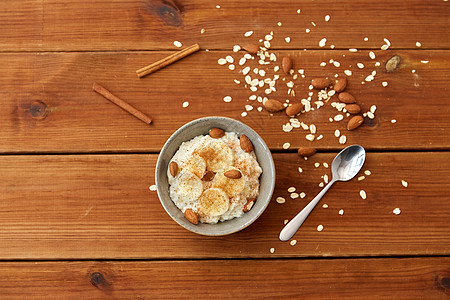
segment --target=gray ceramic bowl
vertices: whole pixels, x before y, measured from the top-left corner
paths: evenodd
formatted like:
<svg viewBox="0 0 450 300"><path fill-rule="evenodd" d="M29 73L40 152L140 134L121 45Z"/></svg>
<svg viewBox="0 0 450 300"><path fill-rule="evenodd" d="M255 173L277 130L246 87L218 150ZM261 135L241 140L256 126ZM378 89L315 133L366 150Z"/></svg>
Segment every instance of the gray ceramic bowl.
<svg viewBox="0 0 450 300"><path fill-rule="evenodd" d="M191 121L180 128L167 140L161 151L156 164L155 179L158 195L162 205L168 214L180 225L186 229L198 234L212 236L217 236L230 234L243 229L255 221L263 212L267 206L272 196L275 184L275 169L270 150L262 139L256 132L246 125L236 120L224 117L206 117ZM224 130L246 135L252 141L257 159L263 171L260 177L260 193L252 209L241 217L215 224L204 224L200 223L196 225L190 223L172 201L169 195L169 187L167 173L168 163L178 149L182 142L188 141L199 135L207 135L209 130L214 127L220 128Z"/></svg>

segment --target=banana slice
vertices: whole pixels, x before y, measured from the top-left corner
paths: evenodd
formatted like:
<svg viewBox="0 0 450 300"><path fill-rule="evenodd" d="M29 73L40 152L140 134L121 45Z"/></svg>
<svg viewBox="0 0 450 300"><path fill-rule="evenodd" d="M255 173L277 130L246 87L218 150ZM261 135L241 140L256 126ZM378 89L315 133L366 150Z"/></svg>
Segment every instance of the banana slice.
<svg viewBox="0 0 450 300"><path fill-rule="evenodd" d="M212 187L221 189L226 193L229 198L231 198L235 196L243 191L245 187L245 178L246 177L242 176L239 178L235 179L229 178L224 175L227 171L234 170L236 170L241 171L238 169L233 167L230 167L223 169L219 172L218 172L214 178Z"/></svg>
<svg viewBox="0 0 450 300"><path fill-rule="evenodd" d="M182 170L175 178L175 182L170 186L171 197L173 194L177 195L178 201L181 201L185 203L190 203L194 201L200 197L203 191L203 185L201 179L194 174L186 170Z"/></svg>
<svg viewBox="0 0 450 300"><path fill-rule="evenodd" d="M188 159L182 163L182 169L184 169L194 174L199 178L202 178L206 170L206 162L200 155L193 153L194 154L190 155Z"/></svg>
<svg viewBox="0 0 450 300"><path fill-rule="evenodd" d="M206 170L214 172L217 172L226 167L233 164L234 157L232 149L225 144L224 142L216 140L212 140L204 146L198 150L199 155L206 161Z"/></svg>
<svg viewBox="0 0 450 300"><path fill-rule="evenodd" d="M219 216L223 214L228 211L230 205L228 196L226 194L223 190L216 188L210 188L203 193L197 202L198 208L199 213L208 216Z"/></svg>

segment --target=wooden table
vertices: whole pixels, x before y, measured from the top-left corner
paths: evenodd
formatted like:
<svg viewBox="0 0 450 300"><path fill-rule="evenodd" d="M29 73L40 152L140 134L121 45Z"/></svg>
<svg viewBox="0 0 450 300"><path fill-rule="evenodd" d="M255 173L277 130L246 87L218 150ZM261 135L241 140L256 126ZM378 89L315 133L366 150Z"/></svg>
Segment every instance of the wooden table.
<svg viewBox="0 0 450 300"><path fill-rule="evenodd" d="M56 299L259 298L325 298L448 299L450 292L450 170L449 74L450 70L450 2L439 0L388 1L384 0L246 1L99 0L95 1L30 0L0 2L0 94L2 99L0 140L0 295L4 299L43 298ZM261 217L244 231L223 237L203 237L179 227L164 211L155 192L148 189L154 182L154 169L159 150L173 131L192 119L218 114L240 120L255 129L271 148L277 171L276 186L271 203ZM375 104L375 117L353 132L346 131L346 121L328 121L338 113L331 105L336 95L319 110L299 115L298 119L306 124L315 124L323 139L309 143L306 130L297 128L286 134L281 126L290 120L284 113L268 114L257 100L246 100L253 94L265 96L263 88L254 93L246 87L238 60L245 52L232 52L233 46L255 43L273 30L270 50L279 57L291 55L298 79L281 73L273 99L297 101L308 96L311 78L337 75L348 78L348 88L366 113ZM332 173L325 166L343 146L358 143L367 148L367 161L362 171L371 170L364 180L335 184L294 237L296 244L277 240L284 221L291 218L320 191L321 176ZM140 80L134 71L176 51L175 39L185 47L198 42L203 50ZM95 80L154 119L150 126L142 123L92 91ZM300 146L314 146L319 152L306 161L295 153ZM229 55L235 58L236 71L218 64L218 59ZM395 55L402 59L392 72L387 72L385 64ZM272 77L274 63L261 67L255 59L246 65L264 69ZM291 199L288 187L307 194L305 198ZM347 137L346 145L340 144L334 134L337 128ZM286 82L293 81L296 96L288 96ZM391 42L389 49L381 50L385 38ZM325 47L318 46L321 38L328 38ZM234 99L228 104L222 100L227 94ZM286 198L285 204L276 203L277 196ZM242 116L246 105L255 108ZM360 190L366 190L367 199L360 198ZM376 70L374 81L365 78ZM251 37L243 37L246 31L255 31ZM368 57L371 50L376 56L375 60ZM297 69L304 69L304 79ZM282 149L288 141L290 149Z"/></svg>

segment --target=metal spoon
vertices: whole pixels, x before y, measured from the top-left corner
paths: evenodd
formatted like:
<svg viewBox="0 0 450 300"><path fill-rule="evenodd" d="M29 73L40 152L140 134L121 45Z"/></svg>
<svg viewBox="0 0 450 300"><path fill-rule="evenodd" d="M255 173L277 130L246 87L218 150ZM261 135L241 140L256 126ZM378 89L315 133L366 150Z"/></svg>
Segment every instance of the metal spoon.
<svg viewBox="0 0 450 300"><path fill-rule="evenodd" d="M297 231L323 196L333 184L335 181L347 181L351 179L359 172L363 165L365 160L365 151L363 147L358 145L352 145L342 150L334 159L331 166L332 174L332 179L314 199L286 225L280 233L279 237L281 241L288 241Z"/></svg>

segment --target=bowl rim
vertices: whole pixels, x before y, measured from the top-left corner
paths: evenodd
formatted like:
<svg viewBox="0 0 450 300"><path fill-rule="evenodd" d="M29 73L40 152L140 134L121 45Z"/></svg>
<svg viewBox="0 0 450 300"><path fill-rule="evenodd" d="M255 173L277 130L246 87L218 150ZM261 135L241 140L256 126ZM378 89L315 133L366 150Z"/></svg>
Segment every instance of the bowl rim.
<svg viewBox="0 0 450 300"><path fill-rule="evenodd" d="M269 204L273 194L275 186L275 167L270 149L259 134L249 126L239 121L232 118L220 116L208 116L195 119L184 124L171 134L162 147L157 160L155 168L155 183L157 190L157 194L160 202L166 212L178 225L191 232L205 236L223 236L238 232L246 228L259 218L266 209ZM266 193L267 200L263 207L261 207L258 213L238 228L228 232L212 233L208 233L187 227L178 220L170 211L168 206L163 200L159 177L159 170L161 169L162 161L162 154L166 151L173 139L179 134L187 128L201 122L207 121L208 120L213 120L218 121L224 120L232 123L236 123L238 126L242 127L251 132L257 137L264 151L266 151L269 159L269 170L264 170L264 172L268 172L271 179L270 181L269 194ZM215 224L206 224L209 225L217 225Z"/></svg>

